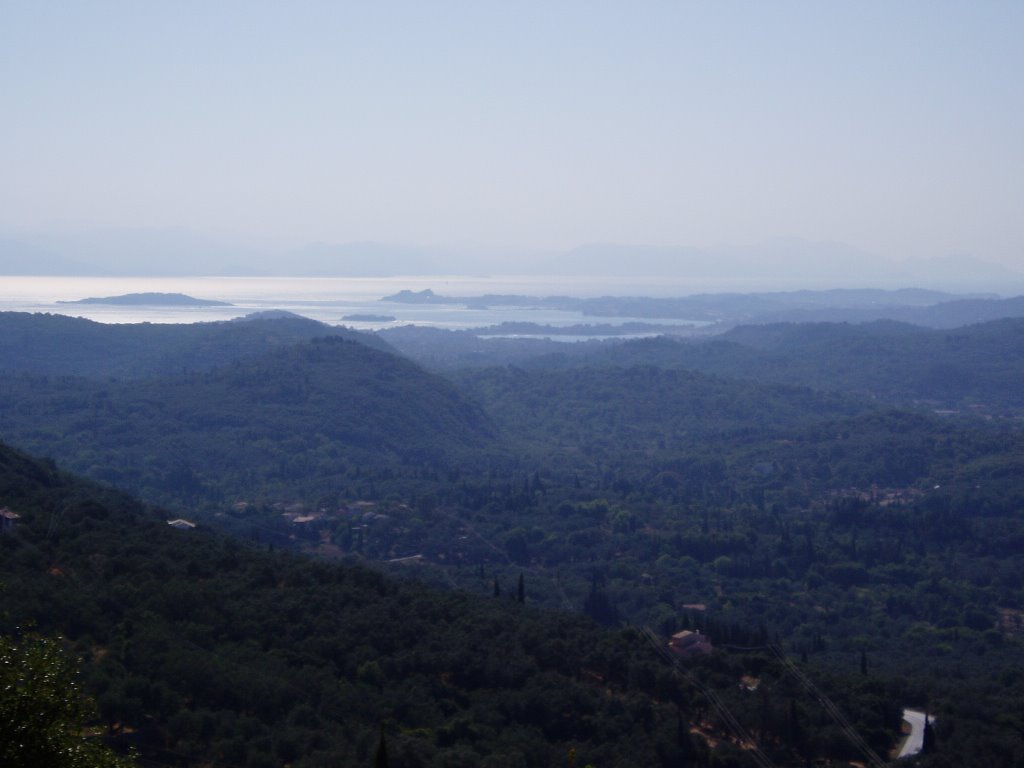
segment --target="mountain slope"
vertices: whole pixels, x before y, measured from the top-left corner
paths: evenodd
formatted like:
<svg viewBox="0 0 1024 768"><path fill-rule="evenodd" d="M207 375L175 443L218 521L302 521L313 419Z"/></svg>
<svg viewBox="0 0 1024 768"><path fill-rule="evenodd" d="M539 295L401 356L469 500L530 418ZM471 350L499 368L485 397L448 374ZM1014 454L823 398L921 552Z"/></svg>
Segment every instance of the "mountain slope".
<svg viewBox="0 0 1024 768"><path fill-rule="evenodd" d="M854 399L814 392L809 389L722 379L700 373L647 366L609 367L576 367L563 370L496 368L460 372L456 378L460 386L486 409L505 433L518 439L522 446L536 446L540 451L588 457L590 461L609 460L622 465L644 463L651 454L690 452L713 440L741 441L764 436L780 426L789 428L819 420L858 413L871 407Z"/></svg>
<svg viewBox="0 0 1024 768"><path fill-rule="evenodd" d="M5 379L6 396L0 404L0 434L6 440L37 453L55 456L71 469L176 507L277 490L287 498L307 497L344 488L346 472L360 465L385 466L396 462L440 464L458 459L471 463L496 448L496 432L489 419L442 378L427 373L405 359L342 338L330 337L289 347L203 373L124 381L20 375Z"/></svg>
<svg viewBox="0 0 1024 768"><path fill-rule="evenodd" d="M592 355L554 356L532 360L531 367L642 365L671 369L686 369L714 375L767 383L807 386L819 390L846 392L903 405L919 401L934 401L937 406L958 408L979 406L996 411L1024 409L1024 390L1018 384L1024 377L1024 319L1003 319L950 330L933 330L890 321L879 321L858 325L842 323L787 323L741 326L713 339L698 341L678 341L666 337L633 341L596 350Z"/></svg>
<svg viewBox="0 0 1024 768"><path fill-rule="evenodd" d="M334 336L351 339L384 351L393 351L387 343L374 336L300 317L264 318L257 317L237 321L187 324L107 324L59 315L1 312L0 317L0 372L22 372L51 375L134 378L209 369L237 359L244 359L275 349L319 337Z"/></svg>
<svg viewBox="0 0 1024 768"><path fill-rule="evenodd" d="M83 482L0 444L0 503L21 515L0 537L0 582L5 586L0 636L33 622L37 631L65 636L84 661L84 688L98 699L100 722L113 742L137 748L141 765L369 765L382 732L393 762L403 765L560 765L571 748L585 761L607 766L673 765L705 750L679 726L689 701L636 634L602 632L586 620L538 612L516 602L442 593L393 581L358 566L331 565L250 549L200 528L185 532L169 528L159 514L125 496Z"/></svg>

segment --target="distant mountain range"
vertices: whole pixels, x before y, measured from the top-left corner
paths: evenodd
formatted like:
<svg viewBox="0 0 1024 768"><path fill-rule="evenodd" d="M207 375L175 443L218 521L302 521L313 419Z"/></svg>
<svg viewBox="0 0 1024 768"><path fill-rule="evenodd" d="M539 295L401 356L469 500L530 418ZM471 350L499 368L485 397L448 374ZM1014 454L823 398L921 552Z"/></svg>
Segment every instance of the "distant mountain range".
<svg viewBox="0 0 1024 768"><path fill-rule="evenodd" d="M599 277L661 277L692 282L694 289L686 293L840 287L927 287L960 292L997 291L1003 294L1024 292L1024 274L968 255L899 261L871 254L843 244L779 238L746 245L721 245L703 248L625 244L586 244L561 253L538 253L364 242L314 243L299 247L274 249L241 246L179 229L119 229L70 234L39 234L0 238L0 275L128 276L313 276L354 277L491 273Z"/></svg>
<svg viewBox="0 0 1024 768"><path fill-rule="evenodd" d="M1024 285L1024 274L968 256L898 261L879 256L839 243L809 241L791 238L779 238L748 245L721 245L704 248L645 246L618 244L590 244L573 249L550 263L552 270L560 274L659 275L691 278L705 286L702 292L780 290L788 288L881 287L899 288L920 287L959 291L996 290L997 286Z"/></svg>
<svg viewBox="0 0 1024 768"><path fill-rule="evenodd" d="M67 258L45 249L36 247L15 239L0 237L0 274L11 276L34 275L58 275L91 276L104 274L103 270L93 265Z"/></svg>
<svg viewBox="0 0 1024 768"><path fill-rule="evenodd" d="M177 229L155 230L122 229L55 235L49 234L17 238L0 238L0 275L101 276L105 275L154 277L205 276L391 276L395 275L456 273L471 265L467 262L453 263L448 253L439 249L365 242L338 244L315 243L296 248L270 249L240 246Z"/></svg>

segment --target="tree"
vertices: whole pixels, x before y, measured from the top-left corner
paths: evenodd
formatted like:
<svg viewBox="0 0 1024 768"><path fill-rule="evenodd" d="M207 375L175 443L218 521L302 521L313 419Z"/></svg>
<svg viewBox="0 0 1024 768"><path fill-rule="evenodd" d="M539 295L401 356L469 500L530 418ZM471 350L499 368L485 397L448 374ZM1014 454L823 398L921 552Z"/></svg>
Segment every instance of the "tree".
<svg viewBox="0 0 1024 768"><path fill-rule="evenodd" d="M517 590L517 596L516 598L519 603L525 603L525 594L524 577L522 571L519 576Z"/></svg>
<svg viewBox="0 0 1024 768"><path fill-rule="evenodd" d="M94 702L82 696L76 678L76 668L57 640L28 633L20 638L0 637L0 764L7 768L130 768L135 764L129 759L118 755L85 733L84 724L94 713Z"/></svg>
<svg viewBox="0 0 1024 768"><path fill-rule="evenodd" d="M386 743L384 734L382 729L380 736L379 744L376 752L375 763L374 762L375 768L388 768L389 764L387 753Z"/></svg>
<svg viewBox="0 0 1024 768"><path fill-rule="evenodd" d="M583 612L598 622L609 626L615 624L618 620L618 612L612 604L607 593L599 585L599 578L596 571L592 574L591 589L589 594L584 603Z"/></svg>
<svg viewBox="0 0 1024 768"><path fill-rule="evenodd" d="M932 754L935 750L935 733L929 716L926 712L925 719L922 748L922 752L925 754Z"/></svg>

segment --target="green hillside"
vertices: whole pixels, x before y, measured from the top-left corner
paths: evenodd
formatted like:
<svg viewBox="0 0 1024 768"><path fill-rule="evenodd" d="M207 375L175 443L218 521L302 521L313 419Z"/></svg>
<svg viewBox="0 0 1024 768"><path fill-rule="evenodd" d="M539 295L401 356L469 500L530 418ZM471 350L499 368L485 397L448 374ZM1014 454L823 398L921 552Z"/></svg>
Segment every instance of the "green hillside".
<svg viewBox="0 0 1024 768"><path fill-rule="evenodd" d="M909 405L923 402L937 408L972 409L994 414L1020 414L1024 408L1024 390L1018 384L1024 377L1024 319L1005 319L948 330L932 330L884 320L860 325L825 323L757 325L739 327L721 336L699 341L680 341L664 337L603 347L591 355L560 355L534 358L530 367L563 367L567 365L616 366L644 365L695 370L714 375L852 393L894 404Z"/></svg>
<svg viewBox="0 0 1024 768"><path fill-rule="evenodd" d="M185 324L107 324L59 315L0 312L0 372L130 379L180 374L184 371L203 371L315 338L333 336L355 340L383 351L393 351L384 341L374 336L300 317L245 318L234 321Z"/></svg>
<svg viewBox="0 0 1024 768"><path fill-rule="evenodd" d="M572 464L572 454L588 465L606 461L620 468L646 463L656 458L699 450L711 441L753 441L778 431L821 420L871 411L872 404L847 397L818 392L804 387L769 385L719 378L689 371L648 366L594 366L559 370L500 368L464 371L453 376L462 389L480 404L521 449L559 455Z"/></svg>
<svg viewBox="0 0 1024 768"><path fill-rule="evenodd" d="M58 459L70 469L176 507L254 497L308 498L337 491L347 474L364 465L474 463L495 447L495 430L487 416L442 378L425 372L407 360L343 338L331 337L302 343L204 372L134 380L89 379L64 376L15 375L4 380L5 396L0 403L0 437L23 448Z"/></svg>
<svg viewBox="0 0 1024 768"><path fill-rule="evenodd" d="M30 625L39 633L64 636L70 649L82 659L83 687L98 702L97 736L120 748L134 747L140 765L311 766L372 764L383 733L392 766L672 765L707 760L708 742L690 730L709 717L707 704L686 681L677 678L635 631L606 632L581 619L538 611L519 600L482 599L400 583L356 565L334 565L252 549L203 529L175 530L159 513L127 497L77 480L0 444L0 504L20 515L0 536L0 583L4 584L0 636ZM738 712L746 706L733 689L748 662L739 657L703 667L708 686L728 682L721 693ZM704 725L723 766L742 766L741 753L712 722ZM808 756L829 747L808 728L798 741ZM781 718L777 735L770 736L765 748L788 760ZM761 662L762 674L787 690L783 672Z"/></svg>
<svg viewBox="0 0 1024 768"><path fill-rule="evenodd" d="M385 572L467 592L504 611L522 577L528 608L564 609L615 627L623 619L668 633L700 626L718 645L749 649L716 654L699 667L786 765L826 757L856 759L825 714L816 710L765 644L777 644L827 687L879 753L890 749L902 706L928 707L939 714L940 752L921 761L931 765L1016 765L1024 750L1016 724L1022 718L1024 589L1021 579L1024 439L1013 419L936 416L932 400L902 411L879 401L914 402L923 385L913 377L934 360L973 366L978 383L1010 396L1017 340L1010 322L958 330L967 341L897 324L777 326L738 329L730 340L688 345L662 339L604 348L581 365L566 356L536 359L527 367L466 370L441 379L396 356L342 338L299 342L210 369L126 380L20 373L3 378L0 435L89 475L167 503L202 526L186 533L153 522L145 546L103 534L76 568L102 584L123 576L126 584L189 581L189 587L145 609L165 618L157 634L197 629L190 642L226 637L254 652L230 627L263 627L247 590L217 580L241 569L247 585L268 587L290 623L267 624L306 654L305 637L324 611L362 628L349 603L391 630L407 612L416 630L396 640L376 636L368 649L402 654L432 633L438 615L409 606L374 614L376 602L416 588L336 564L363 558ZM494 713L480 716L470 694L459 694L464 733L476 733L470 765L502 752ZM97 608L77 594L55 605L75 638L109 629L104 615L124 622L115 605ZM168 723L174 714L135 682L99 703L128 698L137 722ZM526 656L563 659L586 653L546 618ZM682 698L654 667L640 674L653 711L667 702L702 708L690 687ZM259 711L254 693L210 706L211 717L181 733L216 732L216 723ZM410 764L456 764L444 750L459 740L434 729ZM616 751L648 717L630 709L598 766L623 760ZM360 665L374 659L386 679L416 674L364 649L345 674L360 682ZM156 529L191 542L202 562L162 553ZM326 586L352 579L377 590L371 598L321 596ZM64 516L78 507L61 501L61 513L46 515L45 542L60 540ZM423 689L462 679L425 659ZM601 684L617 680L604 659L574 671ZM28 546L6 559L47 572L56 557L30 559ZM691 711L676 719L675 745L690 751ZM270 545L319 555L321 562L257 551ZM377 736L367 719L356 755L370 755ZM90 515L74 519L76 541L101 524ZM548 739L583 739L549 731L552 709L534 723ZM742 695L737 679L749 674L760 680L757 697ZM715 765L749 765L725 745ZM537 750L510 764L557 764ZM231 542L203 530L215 524L239 535ZM282 765L292 752L272 741L267 748ZM505 681L517 689L530 688L532 672ZM259 759L235 746L230 765ZM366 666L361 683L380 685L381 675ZM250 556L276 575L251 575ZM152 578L146 569L160 560L175 561ZM632 648L638 637L628 632L612 642ZM286 607L314 593L315 608ZM198 595L215 607L206 613L189 601ZM512 708L504 715L530 723L526 710ZM501 647L521 641L493 630ZM44 480L54 470L29 462ZM321 748L301 739L303 756ZM292 651L277 650L292 670Z"/></svg>

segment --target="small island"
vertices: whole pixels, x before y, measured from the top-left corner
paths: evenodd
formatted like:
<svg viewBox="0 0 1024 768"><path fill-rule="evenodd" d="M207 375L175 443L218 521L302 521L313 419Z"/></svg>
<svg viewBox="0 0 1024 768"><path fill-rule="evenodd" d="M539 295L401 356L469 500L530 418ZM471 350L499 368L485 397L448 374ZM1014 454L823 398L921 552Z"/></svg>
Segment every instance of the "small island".
<svg viewBox="0 0 1024 768"><path fill-rule="evenodd" d="M342 321L363 322L392 322L396 320L396 317L391 315L371 314L350 314L342 317Z"/></svg>
<svg viewBox="0 0 1024 768"><path fill-rule="evenodd" d="M462 302L459 300L437 295L431 289L427 289L417 292L405 289L393 294L382 298L381 301L396 302L412 304L455 304Z"/></svg>
<svg viewBox="0 0 1024 768"><path fill-rule="evenodd" d="M243 322L273 320L300 320L314 323L319 322L288 310L272 309L253 312L240 317L233 318L230 322Z"/></svg>
<svg viewBox="0 0 1024 768"><path fill-rule="evenodd" d="M478 337L519 335L526 336L559 336L604 337L646 335L688 335L693 330L693 326L655 324L640 322L629 322L618 324L575 324L564 326L557 326L519 321L506 321L496 325L473 329L472 333Z"/></svg>
<svg viewBox="0 0 1024 768"><path fill-rule="evenodd" d="M70 301L58 301L59 304L93 304L139 306L209 307L214 306L234 306L229 303L220 301L200 299L178 293L167 293L146 292L142 293L131 293L117 296L105 297L93 297Z"/></svg>

